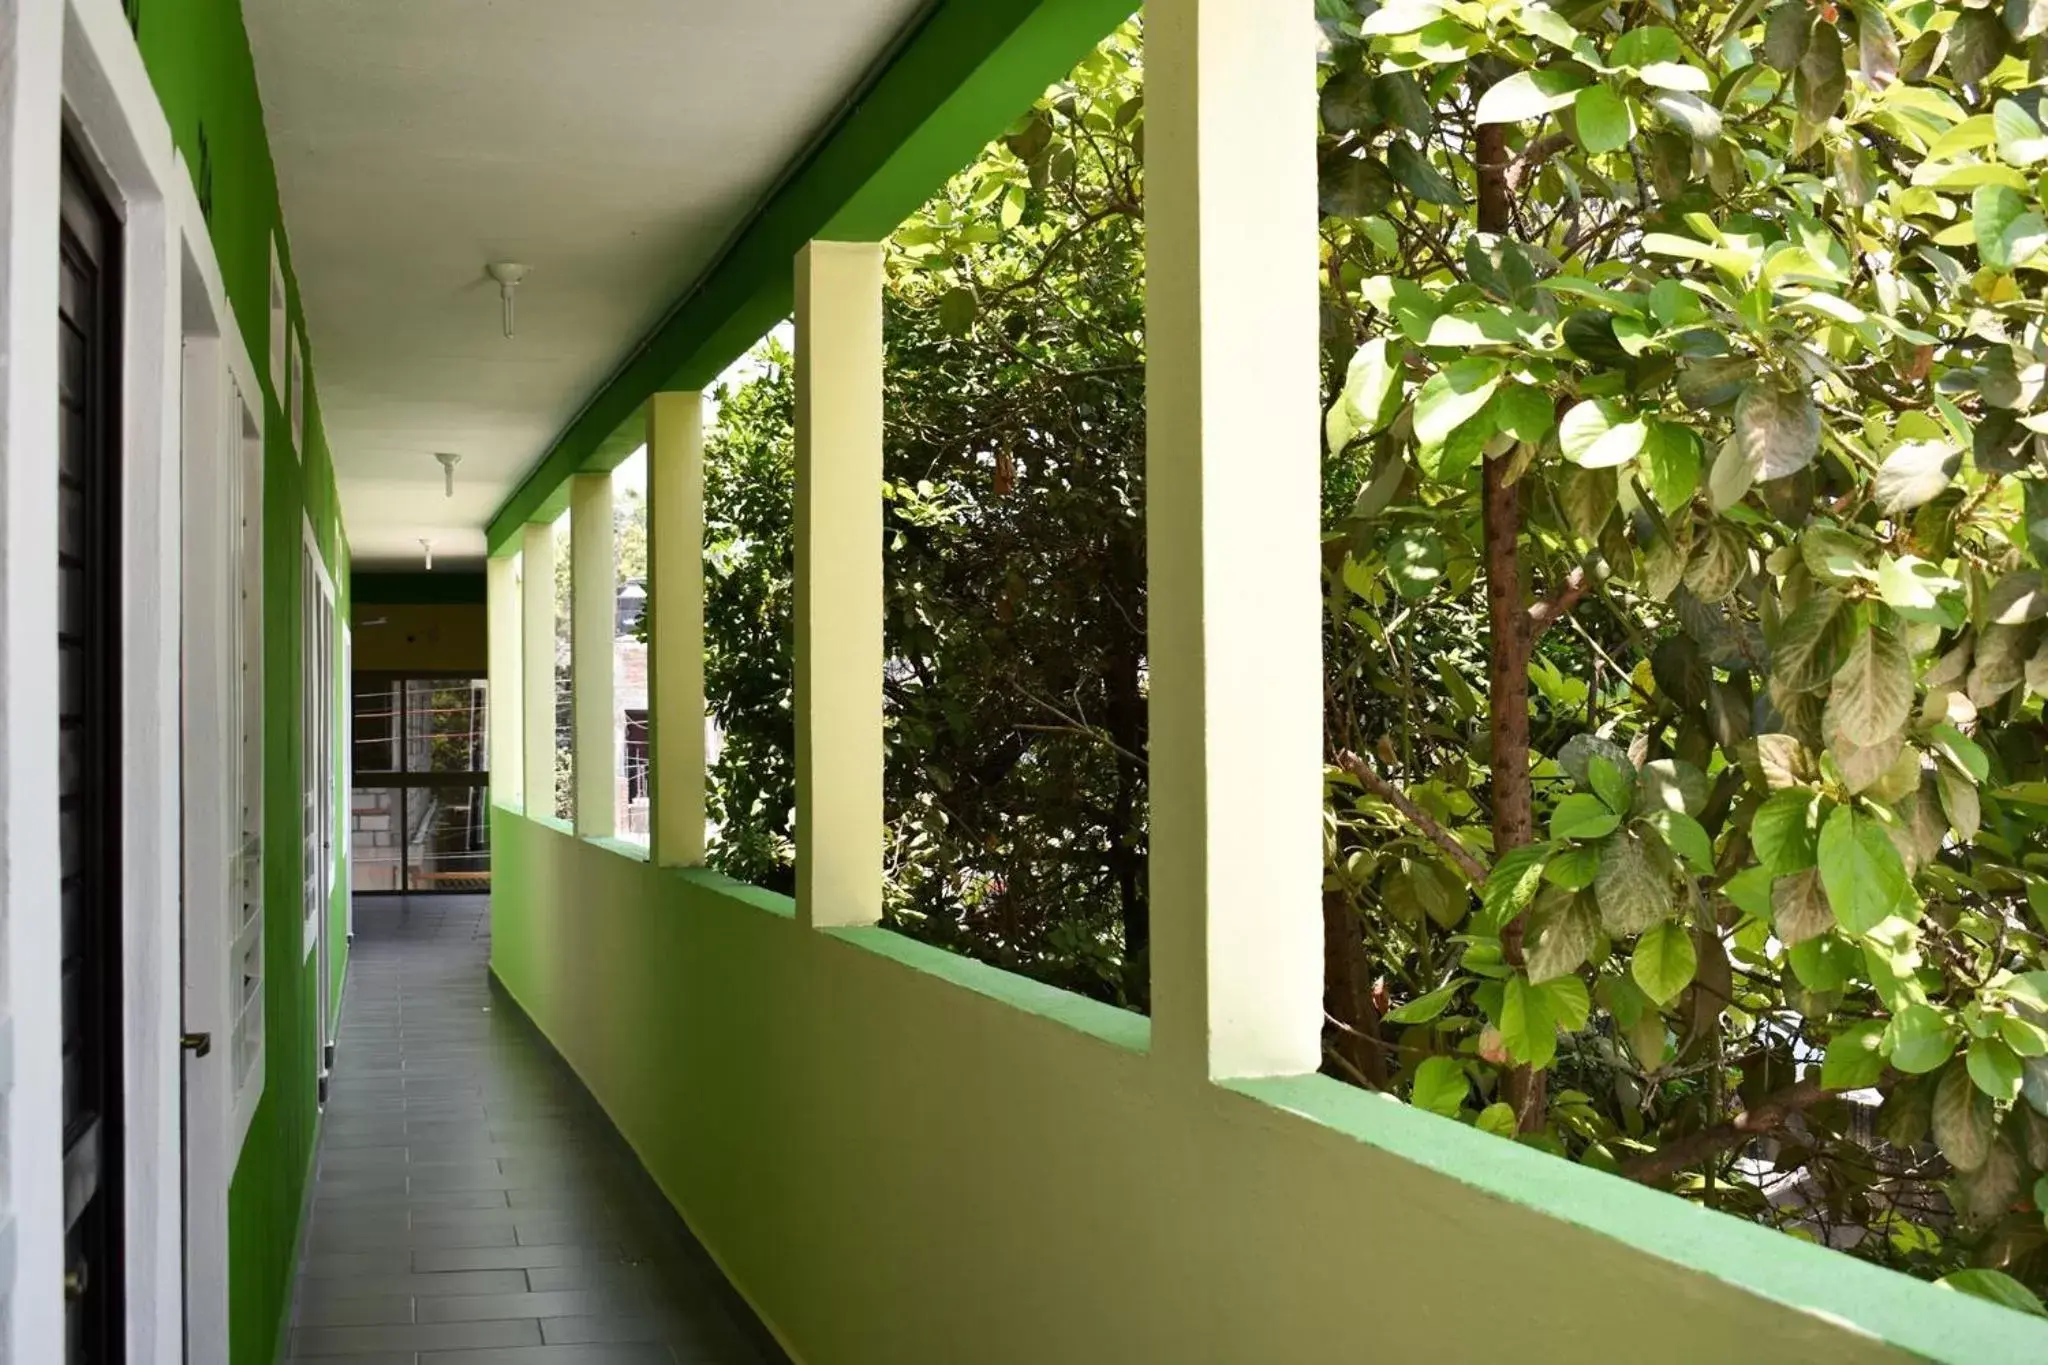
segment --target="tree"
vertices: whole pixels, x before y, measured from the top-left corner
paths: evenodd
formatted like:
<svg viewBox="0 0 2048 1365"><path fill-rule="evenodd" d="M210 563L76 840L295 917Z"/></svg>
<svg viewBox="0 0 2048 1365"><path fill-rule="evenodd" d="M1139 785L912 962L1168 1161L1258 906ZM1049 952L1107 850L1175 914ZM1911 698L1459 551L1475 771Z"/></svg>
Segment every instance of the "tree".
<svg viewBox="0 0 2048 1365"><path fill-rule="evenodd" d="M2048 683L2048 352L2040 94L2048 13L2040 4L1532 4L1514 0L1319 0L1326 449L1327 1045L1330 1071L1465 1123L1918 1274L2023 1305L2048 1287L2048 759L2041 714ZM1084 65L897 235L889 265L890 915L908 931L1051 981L1142 1005L1143 709L1141 203L1142 101L1129 31ZM752 551L712 597L717 704L774 744L720 766L744 846L787 854L787 553ZM713 451L714 523L786 548L788 380L782 368L731 395ZM715 473L720 458L774 475L775 507Z"/></svg>
<svg viewBox="0 0 2048 1365"><path fill-rule="evenodd" d="M1329 554L1333 660L1345 685L1333 714L1333 989L1339 1063L1368 1083L1408 1091L1427 1073L1431 1103L1493 1130L1928 1274L1970 1265L2048 1287L2048 1238L2031 1187L2048 1169L2048 974L2041 971L2042 677L2027 680L2048 598L2038 607L2042 332L2039 90L2041 7L1717 4L1669 9L1394 2L1321 8L1332 41L1321 88L1332 451L1362 474ZM1484 602L1484 657L1417 626L1439 612L1476 625Z"/></svg>

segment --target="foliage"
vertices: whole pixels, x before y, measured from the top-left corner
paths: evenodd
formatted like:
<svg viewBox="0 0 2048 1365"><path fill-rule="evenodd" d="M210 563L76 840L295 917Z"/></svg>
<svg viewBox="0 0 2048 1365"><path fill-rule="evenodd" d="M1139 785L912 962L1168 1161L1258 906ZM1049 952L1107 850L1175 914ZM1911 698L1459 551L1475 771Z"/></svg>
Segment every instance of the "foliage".
<svg viewBox="0 0 2048 1365"><path fill-rule="evenodd" d="M1327 1044L1331 1071L1463 1122L2001 1302L2028 1305L2048 1286L2048 845L2041 697L2048 692L2048 426L2040 89L2048 11L2041 4L1527 3L1522 0L1318 0L1326 399ZM1142 999L1142 885L1113 871L1143 856L1143 611L1138 186L1143 114L1125 33L907 225L890 254L888 471L892 916L912 932L1108 998ZM788 852L787 369L728 394L713 462L712 688L731 742L759 747L720 764L729 867L771 877Z"/></svg>
<svg viewBox="0 0 2048 1365"><path fill-rule="evenodd" d="M1141 1004L1145 985L1142 459L1143 415L1135 32L1109 42L893 235L887 260L885 416L887 809L890 922L924 938L1104 999ZM720 414L707 443L707 689L726 744L714 774L715 861L732 874L787 887L794 771L789 697L791 388L787 357L770 342L762 375L719 392Z"/></svg>
<svg viewBox="0 0 2048 1365"><path fill-rule="evenodd" d="M2048 1288L2048 1236L2034 1188L2048 1168L2048 843L2041 696L2048 691L2043 283L2043 7L1758 0L1685 6L1398 0L1326 4L1321 146L1332 465L1354 493L1329 542L1332 923L1354 926L1332 1052L1358 1080L1405 1092L1446 1056L1465 1072L1465 1120L1920 1274L1996 1270L2037 1294Z"/></svg>

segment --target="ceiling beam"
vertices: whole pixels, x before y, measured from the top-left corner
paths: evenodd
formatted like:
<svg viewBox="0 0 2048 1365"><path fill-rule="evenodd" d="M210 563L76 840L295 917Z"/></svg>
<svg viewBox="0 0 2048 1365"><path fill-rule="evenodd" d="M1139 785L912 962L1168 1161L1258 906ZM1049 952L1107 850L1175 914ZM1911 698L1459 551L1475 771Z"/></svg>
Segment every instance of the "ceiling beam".
<svg viewBox="0 0 2048 1365"><path fill-rule="evenodd" d="M494 516L487 533L492 554L516 550L522 525L560 516L572 475L611 469L642 442L642 405L655 391L703 389L791 310L795 254L812 238L874 242L888 235L1132 12L1136 0L939 0L839 121L763 205L727 251L678 299L661 324L629 351L617 371L585 405Z"/></svg>

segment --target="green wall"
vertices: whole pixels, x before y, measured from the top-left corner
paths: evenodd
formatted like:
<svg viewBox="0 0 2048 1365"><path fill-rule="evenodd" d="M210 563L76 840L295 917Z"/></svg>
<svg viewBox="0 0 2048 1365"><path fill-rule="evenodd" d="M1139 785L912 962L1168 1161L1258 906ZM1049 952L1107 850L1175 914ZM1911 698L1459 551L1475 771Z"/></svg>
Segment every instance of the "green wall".
<svg viewBox="0 0 2048 1365"><path fill-rule="evenodd" d="M291 450L289 418L269 386L268 246L275 230L285 266L290 317L304 331L250 50L237 0L142 0L138 36L141 53L177 144L201 189L202 131L211 192L210 232L225 288L266 393L264 508L264 644L266 1065L264 1092L233 1179L229 1201L231 1344L233 1365L266 1365L273 1359L289 1293L305 1187L317 1131L316 968L301 952L299 840L300 593L302 518L309 518L338 592L337 623L348 620L348 551L317 396L317 358L306 347L306 448L302 459ZM335 984L345 973L344 909L338 894L330 907ZM345 784L337 812L346 811Z"/></svg>
<svg viewBox="0 0 2048 1365"><path fill-rule="evenodd" d="M492 971L583 1080L730 1278L803 1365L1286 1364L1367 1361L1846 1365L1931 1360L1974 1365L2048 1361L2048 1325L1317 1076L1214 1086L1150 1064L1146 1020L875 929L804 930L787 900L703 872L662 869L500 807L493 812Z"/></svg>

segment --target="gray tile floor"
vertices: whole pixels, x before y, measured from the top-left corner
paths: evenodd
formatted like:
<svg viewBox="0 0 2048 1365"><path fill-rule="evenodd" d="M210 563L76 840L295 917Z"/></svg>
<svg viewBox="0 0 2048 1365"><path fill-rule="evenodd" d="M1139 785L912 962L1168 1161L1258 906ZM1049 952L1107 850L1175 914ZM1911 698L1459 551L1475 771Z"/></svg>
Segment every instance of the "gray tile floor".
<svg viewBox="0 0 2048 1365"><path fill-rule="evenodd" d="M527 1022L486 984L489 924L486 897L361 898L356 905L356 937L320 1148L311 1219L296 1289L288 1359L328 1365L781 1365L786 1360L653 1187L588 1096Z"/></svg>

